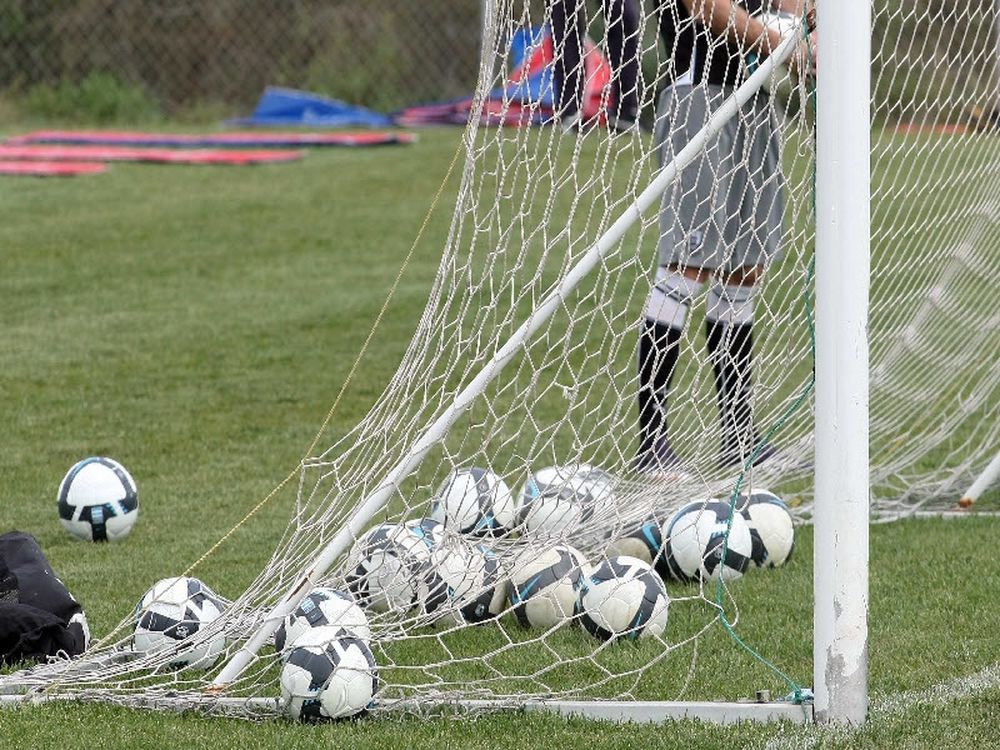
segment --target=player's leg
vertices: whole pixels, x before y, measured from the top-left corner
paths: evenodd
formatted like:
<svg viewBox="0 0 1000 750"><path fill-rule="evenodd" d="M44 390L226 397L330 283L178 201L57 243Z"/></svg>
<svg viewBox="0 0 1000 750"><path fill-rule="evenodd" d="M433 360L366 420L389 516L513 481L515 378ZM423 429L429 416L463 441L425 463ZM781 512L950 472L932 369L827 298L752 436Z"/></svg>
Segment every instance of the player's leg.
<svg viewBox="0 0 1000 750"><path fill-rule="evenodd" d="M770 457L774 451L770 445L761 445L754 423L753 394L754 301L758 283L766 266L780 259L783 212L783 182L780 165L780 141L777 122L767 97L758 97L746 104L738 117L733 145L733 168L725 181L728 222L724 232L731 256L706 297L706 336L714 373L722 436L720 463L726 467L738 466L754 453L756 464Z"/></svg>
<svg viewBox="0 0 1000 750"><path fill-rule="evenodd" d="M753 336L755 283L764 270L763 266L741 267L718 280L710 289L706 298L706 336L709 355L712 363L722 432L721 465L728 467L740 465L758 446L759 438L753 422ZM763 448L757 457L757 463L771 455L770 446Z"/></svg>
<svg viewBox="0 0 1000 750"><path fill-rule="evenodd" d="M656 281L647 300L644 319L641 324L638 346L638 373L639 377L638 400L640 443L634 466L640 470L668 470L676 467L681 463L669 441L666 418L671 381L679 356L681 340L691 305L704 287L708 272L700 269L681 269L675 265L658 268Z"/></svg>
<svg viewBox="0 0 1000 750"><path fill-rule="evenodd" d="M647 299L644 318L640 325L638 348L638 394L640 442L635 461L636 468L645 471L675 470L679 462L668 438L666 412L683 333L690 307L716 266L714 248L720 247L721 239L714 220L712 179L721 152L713 145L678 176L672 188L663 196L659 220L660 233L658 245L659 262L656 281ZM667 88L659 99L656 134L660 166L669 163L703 125L708 115L705 88L681 85Z"/></svg>
<svg viewBox="0 0 1000 750"><path fill-rule="evenodd" d="M578 128L580 124L580 114L583 80L582 62L583 58L583 43L586 13L584 0L553 0L551 4L551 31L553 46L553 79L554 107L557 122L566 130Z"/></svg>
<svg viewBox="0 0 1000 750"><path fill-rule="evenodd" d="M640 9L638 0L602 0L602 8L607 25L607 50L615 93L615 105L608 113L608 127L615 130L624 131L635 126L638 116L639 102L638 89L639 67L639 41Z"/></svg>

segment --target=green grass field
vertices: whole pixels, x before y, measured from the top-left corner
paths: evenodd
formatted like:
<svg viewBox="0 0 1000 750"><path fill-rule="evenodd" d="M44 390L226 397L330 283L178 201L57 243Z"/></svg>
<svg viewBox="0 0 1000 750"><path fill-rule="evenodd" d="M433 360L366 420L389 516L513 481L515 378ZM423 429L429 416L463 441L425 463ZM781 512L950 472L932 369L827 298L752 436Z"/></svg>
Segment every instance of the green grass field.
<svg viewBox="0 0 1000 750"><path fill-rule="evenodd" d="M5 434L0 459L0 526L34 533L57 571L85 606L95 635L103 635L119 621L154 580L177 574L209 547L294 468L310 444L371 327L458 144L459 131L434 130L410 148L313 152L299 164L242 169L117 165L107 175L63 181L4 179L0 184L2 224L0 419ZM917 520L873 527L871 582L871 723L858 733L827 733L776 726L717 727L685 722L659 727L629 727L511 714L469 721L390 719L317 727L144 713L102 706L56 705L0 710L0 734L9 748L278 746L298 749L332 742L345 747L523 747L539 742L571 748L763 746L771 740L836 747L973 747L996 733L988 716L1000 699L995 672L985 689L959 701L914 701L897 711L883 709L889 696L926 689L995 666L1000 660L1000 614L994 549L1000 518ZM749 576L737 588L741 635L803 685L811 682L811 529L804 528L793 563L769 576ZM450 220L457 179L452 178L391 306L321 444L328 446L361 418L394 372L426 300ZM67 468L86 455L109 455L125 463L139 482L142 508L137 528L123 544L100 546L75 542L59 526L55 489ZM283 492L203 564L197 573L225 595L234 597L253 579L286 526L294 496ZM714 629L699 641L698 665L687 698L745 698L761 687L780 695L783 685ZM642 680L643 698L675 698L693 656L682 648ZM642 661L641 648L618 653L621 662ZM702 619L678 607L677 624ZM575 632L558 645L572 651Z"/></svg>

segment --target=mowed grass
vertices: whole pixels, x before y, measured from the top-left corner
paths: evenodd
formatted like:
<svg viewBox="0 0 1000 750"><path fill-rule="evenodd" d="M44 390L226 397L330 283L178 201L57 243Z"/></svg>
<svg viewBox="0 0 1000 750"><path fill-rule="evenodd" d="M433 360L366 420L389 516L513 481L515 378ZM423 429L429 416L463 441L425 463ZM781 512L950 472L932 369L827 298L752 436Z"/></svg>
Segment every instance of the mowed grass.
<svg viewBox="0 0 1000 750"><path fill-rule="evenodd" d="M214 543L295 467L311 442L369 331L459 143L458 131L427 131L414 147L313 152L299 164L243 169L117 165L106 175L65 181L5 180L0 183L4 272L0 277L3 366L0 375L2 526L34 533L57 571L83 603L98 637L114 626L155 579L178 574ZM368 747L522 747L540 740L559 747L704 747L761 745L781 731L777 726L724 728L683 723L660 727L629 727L511 714L464 722L388 718L321 728L136 712L108 707L61 705L0 710L0 734L8 747L313 747L320 743ZM920 689L980 670L1000 660L994 545L1000 526L996 518L912 521L872 527L871 688L875 696ZM739 634L804 686L811 682L811 529L800 529L797 554L786 569L748 577L733 589L740 609ZM362 417L393 374L426 301L449 222L458 176L448 184L393 302L322 442L327 446ZM56 487L67 468L82 456L111 455L127 465L140 484L142 512L133 534L123 544L102 546L75 543L60 527L55 512ZM878 714L862 733L823 738L831 747L918 746L954 738L957 745L979 745L993 727L982 717L998 697L996 687L971 701L934 711L918 707L903 716ZM294 494L282 492L200 566L197 573L227 596L237 595L255 576L287 524ZM733 644L719 626L699 640L696 669L685 698L742 698L763 687L781 695L784 684ZM695 654L686 646L658 663L635 689L644 698L676 698ZM691 627L710 616L702 602L677 605L675 627ZM567 655L591 650L582 633L568 631L552 642ZM611 658L621 665L640 664L645 650L626 644ZM466 639L466 650L496 640L486 629ZM573 684L572 667L557 679Z"/></svg>

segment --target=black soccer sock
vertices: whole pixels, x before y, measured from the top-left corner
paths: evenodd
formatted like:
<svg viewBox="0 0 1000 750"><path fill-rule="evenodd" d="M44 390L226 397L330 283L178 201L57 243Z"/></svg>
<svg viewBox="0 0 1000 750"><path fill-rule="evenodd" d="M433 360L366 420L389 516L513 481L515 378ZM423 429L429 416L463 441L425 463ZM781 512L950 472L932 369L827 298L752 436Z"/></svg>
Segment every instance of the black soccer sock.
<svg viewBox="0 0 1000 750"><path fill-rule="evenodd" d="M753 424L752 395L752 353L753 345L752 322L728 324L712 320L706 320L706 334L709 354L712 361L722 433L722 463L738 462L748 456L753 449L757 439Z"/></svg>
<svg viewBox="0 0 1000 750"><path fill-rule="evenodd" d="M638 346L638 365L639 383L638 396L640 439L640 454L651 451L657 439L666 434L666 419L667 397L673 373L678 360L682 330L647 318L641 325Z"/></svg>

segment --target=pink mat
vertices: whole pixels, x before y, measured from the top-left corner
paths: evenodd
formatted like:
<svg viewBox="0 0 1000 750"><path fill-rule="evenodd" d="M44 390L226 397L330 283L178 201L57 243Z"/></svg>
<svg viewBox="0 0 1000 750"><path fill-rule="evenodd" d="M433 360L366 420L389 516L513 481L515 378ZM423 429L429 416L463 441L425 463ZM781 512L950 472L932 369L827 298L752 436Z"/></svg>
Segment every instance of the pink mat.
<svg viewBox="0 0 1000 750"><path fill-rule="evenodd" d="M69 163L65 162L35 161L0 160L0 175L53 176L72 176L105 172L107 168L105 164L100 163L80 162Z"/></svg>
<svg viewBox="0 0 1000 750"><path fill-rule="evenodd" d="M117 145L169 147L255 147L259 148L343 146L354 147L412 143L417 139L412 134L402 133L357 132L351 133L244 132L213 134L188 134L150 133L123 131L37 131L8 139L7 144L46 143L85 145Z"/></svg>
<svg viewBox="0 0 1000 750"><path fill-rule="evenodd" d="M58 161L131 161L159 163L240 165L287 162L301 159L304 152L293 150L210 150L194 149L180 150L106 146L11 145L0 144L0 159Z"/></svg>

